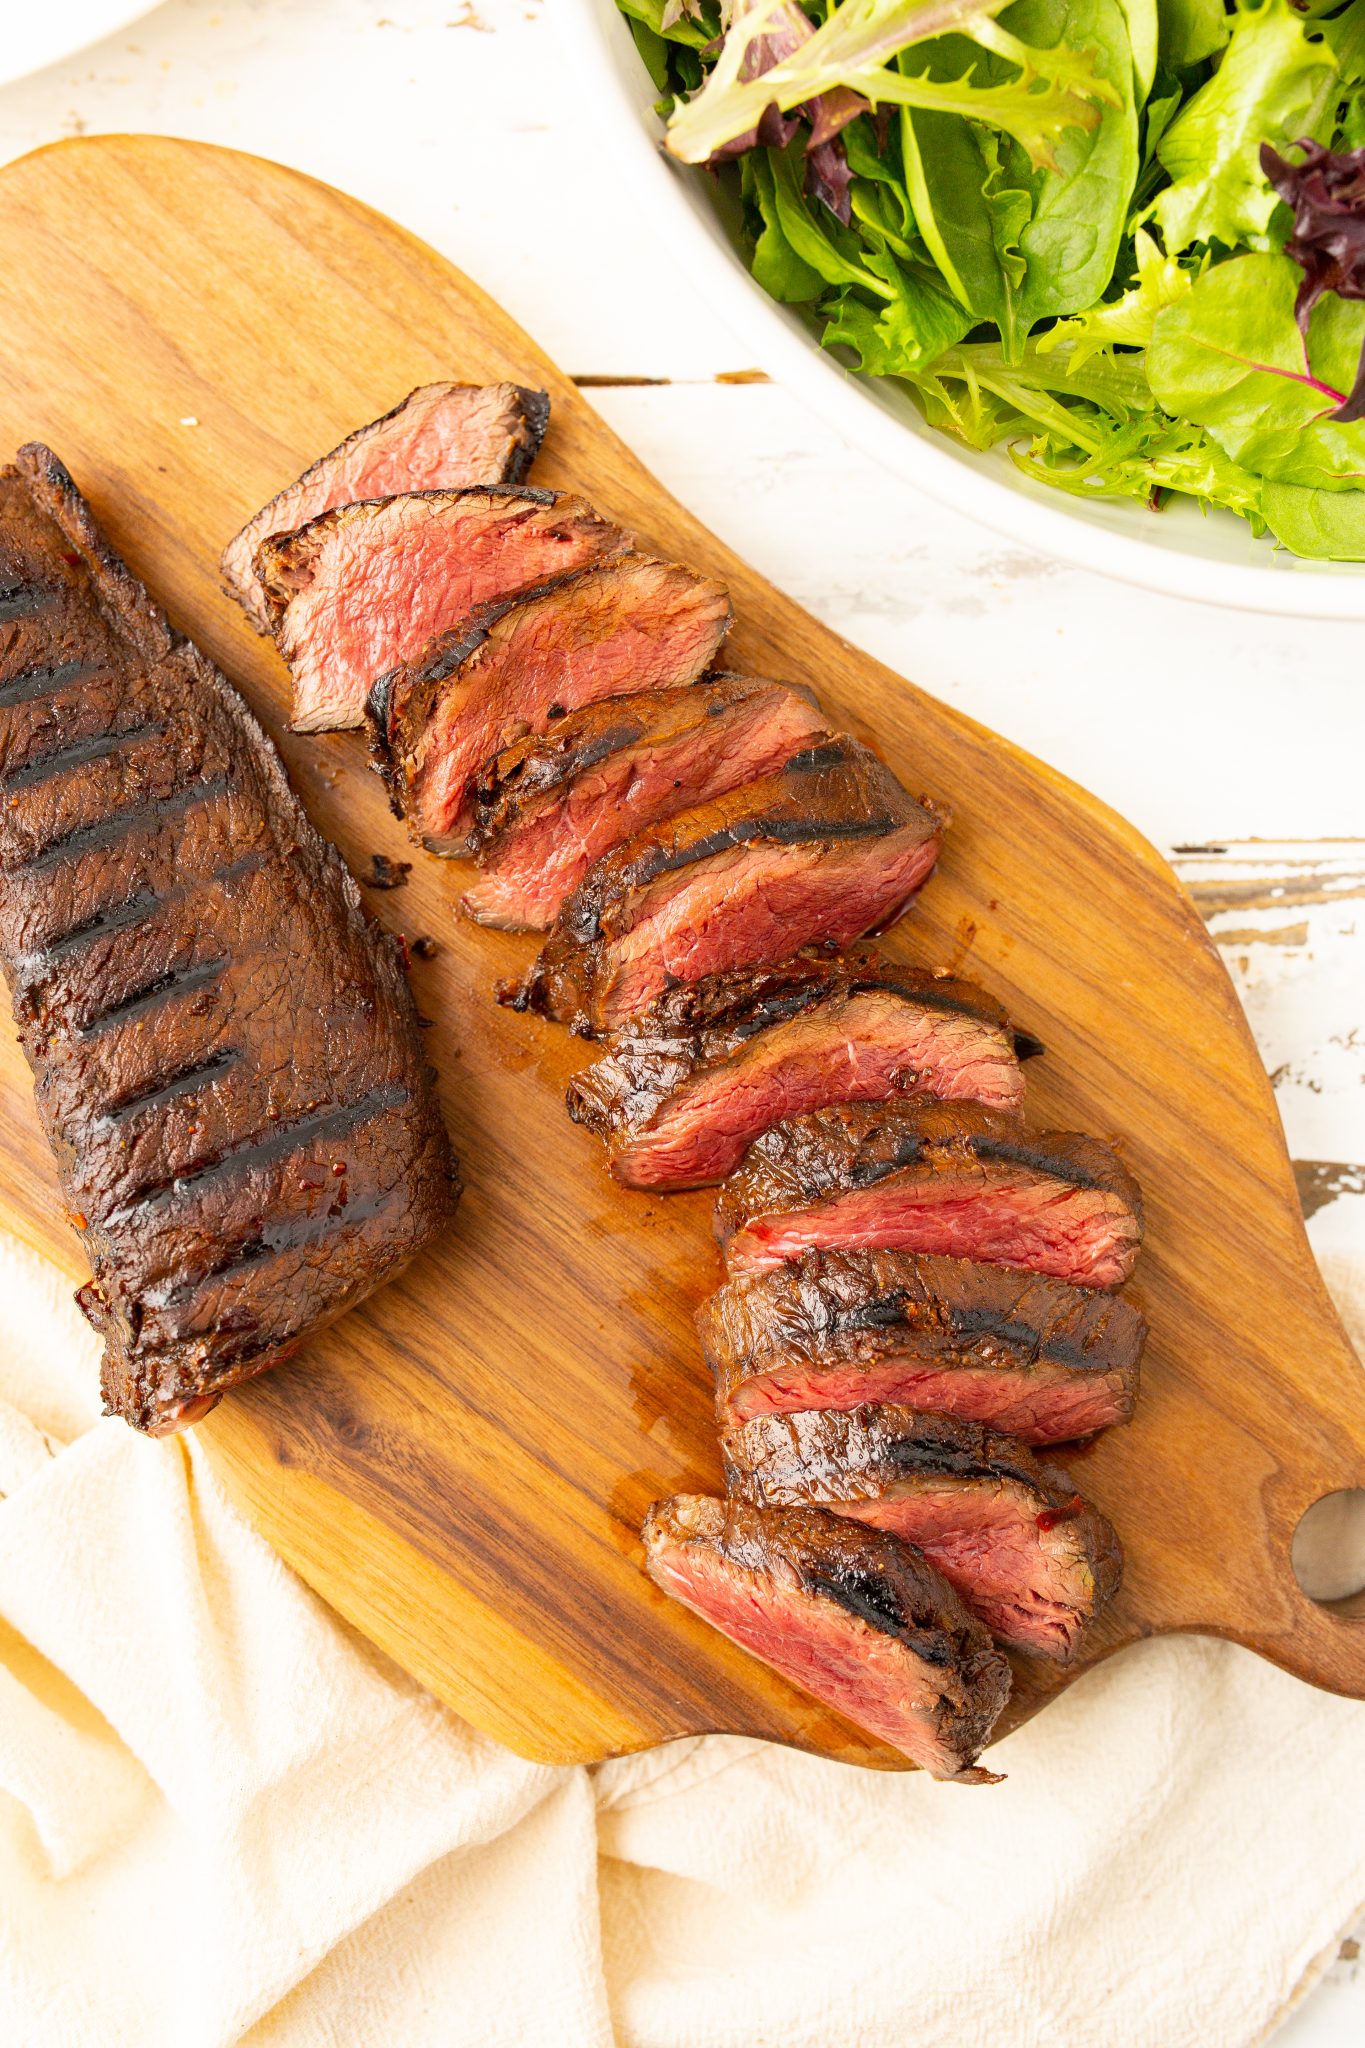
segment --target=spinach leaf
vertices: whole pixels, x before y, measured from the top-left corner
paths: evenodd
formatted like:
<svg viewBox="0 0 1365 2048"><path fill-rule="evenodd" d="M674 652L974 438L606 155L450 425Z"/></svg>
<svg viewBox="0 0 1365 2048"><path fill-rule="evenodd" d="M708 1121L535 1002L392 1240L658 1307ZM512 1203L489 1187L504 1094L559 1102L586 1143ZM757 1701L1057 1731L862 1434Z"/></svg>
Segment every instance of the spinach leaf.
<svg viewBox="0 0 1365 2048"><path fill-rule="evenodd" d="M1153 202L1148 212L1161 228L1167 252L1175 256L1196 242L1234 247L1243 242L1262 243L1277 201L1259 167L1258 149L1266 140L1278 147L1308 132L1322 90L1333 74L1333 60L1322 39L1310 40L1303 19L1286 0L1241 0L1224 60L1211 78L1194 94L1162 137L1156 154L1173 181Z"/></svg>
<svg viewBox="0 0 1365 2048"><path fill-rule="evenodd" d="M786 231L778 205L775 185L768 152L760 150L751 152L742 162L742 191L760 221L754 241L752 267L757 283L774 298L783 303L805 303L818 299L827 281L822 271L814 267L795 245Z"/></svg>
<svg viewBox="0 0 1365 2048"><path fill-rule="evenodd" d="M1283 483L1266 483L1261 502L1266 524L1277 539L1299 557L1346 562L1365 561L1365 491L1324 491Z"/></svg>
<svg viewBox="0 0 1365 2048"><path fill-rule="evenodd" d="M958 116L906 109L902 121L902 147L908 189L921 235L955 297L979 318L997 325L1007 354L1017 355L1030 329L1043 319L1080 309L1099 298L1112 274L1136 175L1137 147L1132 58L1124 18L1116 0L1017 0L1001 17L1002 28L1043 49L1062 43L1094 51L1095 73L1112 87L1118 104L1105 106L1094 131L1068 130L1057 150L1058 169L1034 169L1018 143ZM941 63L951 76L962 60L947 37L935 49L930 76Z"/></svg>
<svg viewBox="0 0 1365 2048"><path fill-rule="evenodd" d="M1365 424L1340 424L1329 417L1353 378L1365 328L1365 307L1329 296L1314 310L1306 352L1293 315L1298 272L1285 255L1251 253L1216 266L1156 318L1146 364L1152 390L1165 411L1207 428L1214 441L1240 465L1274 481L1348 492L1365 484Z"/></svg>

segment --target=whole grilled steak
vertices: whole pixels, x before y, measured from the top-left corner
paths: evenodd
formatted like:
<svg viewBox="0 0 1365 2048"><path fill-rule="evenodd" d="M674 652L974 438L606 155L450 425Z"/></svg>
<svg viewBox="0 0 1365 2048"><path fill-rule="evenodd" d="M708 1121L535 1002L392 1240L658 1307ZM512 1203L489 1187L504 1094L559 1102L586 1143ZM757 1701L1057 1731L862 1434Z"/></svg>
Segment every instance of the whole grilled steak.
<svg viewBox="0 0 1365 2048"><path fill-rule="evenodd" d="M811 1253L763 1272L735 1276L703 1305L696 1318L702 1346L716 1379L718 1417L724 1429L762 1415L890 1402L986 1422L1032 1444L1060 1443L1130 1419L1136 1399L1145 1320L1127 1300L1004 1267L895 1251L849 1250Z"/></svg>
<svg viewBox="0 0 1365 2048"><path fill-rule="evenodd" d="M735 1169L753 1139L777 1122L831 1104L906 1096L978 1100L1010 1112L1022 1104L1023 1080L1012 1027L997 1002L969 982L861 955L807 958L773 970L716 977L699 1003L692 987L670 992L614 1038L606 1055L569 1084L569 1113L606 1139L612 1173L630 1187L673 1189L713 1184ZM690 1027L688 1018L709 1006L717 1021Z"/></svg>
<svg viewBox="0 0 1365 2048"><path fill-rule="evenodd" d="M422 655L438 633L462 622L481 605L504 600L626 548L626 537L578 497L501 486L482 489L413 492L336 507L290 533L267 538L257 553L256 567L278 644L293 672L293 728L308 731L363 725L368 690L381 675Z"/></svg>
<svg viewBox="0 0 1365 2048"><path fill-rule="evenodd" d="M1003 1645L1065 1663L1072 1661L1094 1619L1119 1588L1123 1554L1109 1521L1076 1492L1065 1475L1041 1466L1021 1441L969 1422L891 1405L853 1410L771 1415L741 1424L723 1439L727 1486L756 1508L818 1506L898 1536L917 1547Z"/></svg>
<svg viewBox="0 0 1365 2048"><path fill-rule="evenodd" d="M781 1674L941 1779L994 1783L993 1774L973 1768L1010 1693L1010 1667L944 1578L913 1549L891 1536L807 1506L763 1511L742 1502L683 1495L654 1504L643 1527L647 1569L657 1584Z"/></svg>
<svg viewBox="0 0 1365 2048"><path fill-rule="evenodd" d="M1023 1134L1013 1118L975 1104L903 1103L831 1108L774 1127L755 1142L742 1168L717 1197L716 1228L732 1272L759 1271L811 1249L864 1247L925 1252L1008 1265L1094 1287L1115 1288L1130 1275L1142 1236L1140 1191L1110 1145L1076 1133Z"/></svg>
<svg viewBox="0 0 1365 2048"><path fill-rule="evenodd" d="M486 607L458 629L438 637L419 663L396 669L374 686L368 707L379 744L379 764L414 836L439 853L463 853L475 822L473 798L479 771L510 743L527 733L543 735L565 714L583 705L636 691L669 689L689 685L710 665L732 621L725 587L680 566L633 553L553 582L508 604Z"/></svg>
<svg viewBox="0 0 1365 2048"><path fill-rule="evenodd" d="M95 1272L81 1303L106 1340L102 1382L107 1409L156 1433L199 1418L225 1388L278 1362L312 1330L370 1292L437 1232L459 1192L396 943L377 934L338 855L309 825L263 732L222 676L180 636L103 540L61 463L35 445L0 477L0 955L66 1199Z"/></svg>
<svg viewBox="0 0 1365 2048"><path fill-rule="evenodd" d="M672 986L728 971L772 966L815 942L843 947L899 917L933 866L948 819L937 808L911 798L888 769L857 741L842 738L798 753L778 772L651 827L596 863L567 904L541 955L521 987L499 991L503 1000L544 1013L589 1036L620 1026Z"/></svg>
<svg viewBox="0 0 1365 2048"><path fill-rule="evenodd" d="M829 733L828 723L807 691L753 678L725 675L677 691L640 693L583 707L560 720L547 734L518 741L497 757L481 781L472 847L484 872L462 899L462 908L479 922L514 929L547 929L594 862L647 826L779 769L798 749Z"/></svg>
<svg viewBox="0 0 1365 2048"><path fill-rule="evenodd" d="M220 564L226 584L261 633L270 631L270 613L254 567L257 550L269 537L296 529L336 506L414 491L521 482L543 439L551 408L546 393L509 384L478 386L442 382L419 387L388 413L356 431L256 513L225 549Z"/></svg>

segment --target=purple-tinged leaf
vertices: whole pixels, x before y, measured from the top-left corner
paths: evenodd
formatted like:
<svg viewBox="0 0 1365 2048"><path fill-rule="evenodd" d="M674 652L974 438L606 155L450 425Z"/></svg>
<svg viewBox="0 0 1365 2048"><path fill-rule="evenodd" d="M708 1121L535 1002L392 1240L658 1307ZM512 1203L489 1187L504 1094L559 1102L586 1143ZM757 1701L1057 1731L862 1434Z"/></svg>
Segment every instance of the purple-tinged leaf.
<svg viewBox="0 0 1365 2048"><path fill-rule="evenodd" d="M1365 149L1334 153L1309 139L1294 145L1304 154L1301 164L1291 164L1267 144L1261 146L1260 161L1264 174L1294 214L1294 230L1285 244L1285 253L1304 271L1294 304L1297 323L1306 340L1311 313L1323 295L1330 292L1345 300L1365 300ZM1365 345L1351 390L1331 417L1346 424L1365 418Z"/></svg>

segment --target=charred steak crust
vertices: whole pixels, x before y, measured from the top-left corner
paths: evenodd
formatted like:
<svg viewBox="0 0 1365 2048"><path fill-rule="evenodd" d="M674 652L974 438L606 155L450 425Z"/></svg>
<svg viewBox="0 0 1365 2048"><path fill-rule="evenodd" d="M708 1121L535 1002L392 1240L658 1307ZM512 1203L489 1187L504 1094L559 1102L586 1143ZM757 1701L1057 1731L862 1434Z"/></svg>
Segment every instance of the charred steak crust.
<svg viewBox="0 0 1365 2048"><path fill-rule="evenodd" d="M615 1021L613 1007L629 1014L639 1006L615 995L616 952L653 913L668 882L687 882L710 865L725 882L719 925L741 931L750 893L737 884L734 855L802 851L819 863L850 848L867 848L869 871L838 875L831 905L821 900L821 917L835 920L840 929L810 931L785 914L780 923L785 944L760 951L743 938L750 965L761 969L817 940L850 943L901 914L932 865L949 817L926 798L916 802L872 751L847 737L797 752L778 772L656 824L597 862L562 910L559 921L524 981L499 989L499 999L521 1009L537 1010L591 1036ZM899 850L889 897L877 865L890 847ZM692 977L665 972L652 997L683 979L703 979L704 966ZM809 909L815 884L800 891Z"/></svg>
<svg viewBox="0 0 1365 2048"><path fill-rule="evenodd" d="M1045 1361L1074 1370L1136 1372L1146 1334L1145 1320L1130 1300L1073 1287L1050 1277L954 1258L893 1251L855 1249L808 1253L768 1272L733 1277L701 1306L696 1320L704 1352L713 1369L732 1381L785 1360L816 1364L855 1357L872 1343L915 1330L965 1346L983 1340L1026 1367Z"/></svg>
<svg viewBox="0 0 1365 2048"><path fill-rule="evenodd" d="M808 1506L761 1511L738 1499L725 1503L698 1496L678 1496L653 1504L643 1526L647 1570L657 1583L756 1654L940 1777L989 1782L989 1775L971 1769L1010 1693L1009 1665L945 1579L911 1547L878 1531ZM827 1639L832 1625L834 1646L865 1657L856 1685L846 1669L824 1670L803 1652ZM710 1597L709 1579L722 1594L728 1585L740 1593L743 1605L738 1617ZM810 1644L795 1640L803 1618L809 1616Z"/></svg>
<svg viewBox="0 0 1365 2048"><path fill-rule="evenodd" d="M724 1428L761 1413L856 1407L872 1400L904 1401L998 1424L1034 1443L1061 1442L1132 1417L1146 1326L1139 1311L1126 1299L1012 1268L906 1252L858 1249L812 1252L763 1272L735 1276L699 1309L696 1320L703 1351L715 1377L718 1418Z"/></svg>
<svg viewBox="0 0 1365 2048"><path fill-rule="evenodd" d="M641 1017L624 1027L622 1034L665 1037L725 1033L736 1042L796 1015L803 1009L842 992L861 993L885 992L912 1000L920 1006L971 1017L985 1025L1012 1033L1017 1057L1025 1059L1043 1051L1040 1039L1012 1025L1004 1007L982 987L948 973L891 960L872 947L858 947L842 953L828 947L812 947L771 968L733 970L667 990Z"/></svg>
<svg viewBox="0 0 1365 2048"><path fill-rule="evenodd" d="M1109 1520L1077 1492L1066 1473L1041 1464L1021 1441L968 1421L893 1405L874 1405L843 1412L822 1411L758 1417L725 1432L722 1449L728 1490L756 1507L816 1506L878 1526L920 1548L971 1608L1009 1647L1039 1652L1063 1664L1073 1659L1093 1621L1118 1591L1122 1576L1122 1548Z"/></svg>
<svg viewBox="0 0 1365 2048"><path fill-rule="evenodd" d="M333 506L416 487L521 483L541 445L549 421L550 401L546 392L512 384L485 386L437 383L416 388L386 413L351 433L261 508L226 546L220 562L225 584L262 634L270 630L270 614L254 572L257 549L271 536L296 528Z"/></svg>
<svg viewBox="0 0 1365 2048"><path fill-rule="evenodd" d="M1124 1220L1123 1271L1102 1283L1110 1286L1126 1276L1142 1234L1143 1214L1140 1188L1110 1145L1092 1136L1068 1132L1022 1134L1014 1119L977 1103L907 1103L838 1105L778 1124L754 1142L742 1167L719 1192L715 1215L717 1237L727 1247L750 1225L765 1217L818 1209L829 1201L871 1190L915 1171L934 1179L960 1178L966 1197L978 1192L979 1170L1009 1165L1067 1188L1109 1197Z"/></svg>
<svg viewBox="0 0 1365 2048"><path fill-rule="evenodd" d="M397 942L375 931L338 853L312 829L289 787L277 754L239 696L164 615L106 543L58 458L34 444L0 478L0 578L10 593L0 631L0 768L9 800L0 810L0 955L66 1199L94 1269L81 1301L106 1339L103 1384L107 1409L153 1431L196 1418L225 1387L264 1369L387 1277L441 1228L456 1202L458 1185Z"/></svg>
<svg viewBox="0 0 1365 2048"><path fill-rule="evenodd" d="M569 1083L569 1114L607 1141L612 1172L631 1186L703 1186L731 1172L762 1129L802 1111L838 1103L909 1095L979 1100L1013 1111L1022 1103L1023 1084L1009 1019L989 995L968 983L864 955L804 957L785 969L724 975L665 995L610 1039L605 1056ZM688 1012L718 1020L688 1028Z"/></svg>

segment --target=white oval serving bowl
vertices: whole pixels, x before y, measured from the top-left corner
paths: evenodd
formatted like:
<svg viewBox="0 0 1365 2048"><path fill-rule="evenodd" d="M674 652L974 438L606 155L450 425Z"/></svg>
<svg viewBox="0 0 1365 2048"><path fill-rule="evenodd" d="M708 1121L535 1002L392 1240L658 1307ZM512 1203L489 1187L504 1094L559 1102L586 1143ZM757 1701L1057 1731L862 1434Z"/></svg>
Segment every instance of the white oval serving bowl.
<svg viewBox="0 0 1365 2048"><path fill-rule="evenodd" d="M637 209L640 232L671 237L680 261L728 324L743 336L757 364L854 444L922 491L1032 550L1132 584L1196 601L1287 616L1365 621L1365 565L1308 563L1254 537L1245 522L1226 512L1202 513L1190 499L1173 499L1157 514L1130 500L1084 502L1051 490L1021 474L1001 449L980 455L929 427L897 384L847 371L819 342L804 316L772 299L752 280L711 178L672 163L661 150L655 91L614 0L555 0L583 86L578 107L616 151L623 173L614 201Z"/></svg>

